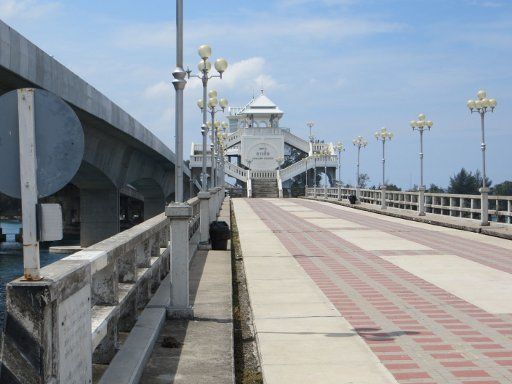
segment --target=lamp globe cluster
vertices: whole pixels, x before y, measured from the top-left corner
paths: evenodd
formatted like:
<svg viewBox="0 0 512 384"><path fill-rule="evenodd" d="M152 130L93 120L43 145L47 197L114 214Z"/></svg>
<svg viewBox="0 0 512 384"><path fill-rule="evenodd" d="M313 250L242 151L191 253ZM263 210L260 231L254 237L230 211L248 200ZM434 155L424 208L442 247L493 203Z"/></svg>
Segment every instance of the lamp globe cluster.
<svg viewBox="0 0 512 384"><path fill-rule="evenodd" d="M467 101L467 106L471 112L477 111L475 112L484 113L489 110L493 112L497 105L496 99L491 98L487 98L486 91L480 89L477 93L477 99L473 100L473 99Z"/></svg>
<svg viewBox="0 0 512 384"><path fill-rule="evenodd" d="M390 140L394 137L394 133L387 130L388 129L384 127L380 129L382 130L377 131L374 133L374 137L378 140L385 141Z"/></svg>
<svg viewBox="0 0 512 384"><path fill-rule="evenodd" d="M425 114L421 113L418 116L418 120L411 120L410 122L410 126L411 126L413 130L418 130L429 129L433 126L433 122L431 120L427 120Z"/></svg>

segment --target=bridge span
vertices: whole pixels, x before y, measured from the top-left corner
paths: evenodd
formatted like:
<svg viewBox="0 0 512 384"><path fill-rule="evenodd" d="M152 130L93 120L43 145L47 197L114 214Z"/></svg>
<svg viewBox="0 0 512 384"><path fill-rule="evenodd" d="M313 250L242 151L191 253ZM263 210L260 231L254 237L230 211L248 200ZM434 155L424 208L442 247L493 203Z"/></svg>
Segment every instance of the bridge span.
<svg viewBox="0 0 512 384"><path fill-rule="evenodd" d="M512 383L512 306L509 298L512 293L512 244L510 240L383 215L328 202L309 199L232 199L246 274L255 331L265 383L403 383ZM501 224L511 235L510 225Z"/></svg>
<svg viewBox="0 0 512 384"><path fill-rule="evenodd" d="M55 94L67 102L77 114L83 126L85 137L85 152L81 167L71 183L80 189L80 217L81 245L86 247L111 236L119 232L119 192L123 187L132 186L144 200L144 217L148 219L164 211L165 202L174 199L174 174L175 154L144 126L96 89L0 20L0 95L12 90L25 87L33 87L45 89ZM189 189L190 170L184 165L184 189L190 196Z"/></svg>

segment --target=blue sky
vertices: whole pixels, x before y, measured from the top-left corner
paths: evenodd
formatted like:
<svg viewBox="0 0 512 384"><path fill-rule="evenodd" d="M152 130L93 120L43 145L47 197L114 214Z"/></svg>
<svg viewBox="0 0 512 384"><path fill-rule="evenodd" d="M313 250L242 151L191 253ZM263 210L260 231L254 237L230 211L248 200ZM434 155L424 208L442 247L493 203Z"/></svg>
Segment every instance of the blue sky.
<svg viewBox="0 0 512 384"><path fill-rule="evenodd" d="M418 134L411 131L408 122L422 112L435 123L425 138L425 181L446 186L450 176L463 167L472 170L479 169L481 160L478 117L470 114L465 105L481 87L498 100L497 110L487 118L488 174L495 183L512 177L508 154L512 137L508 115L512 101L512 0L332 0L220 1L212 2L185 0L185 61L194 70L198 61L196 48L205 42L213 47L213 57L225 57L231 64L223 81L212 81L212 86L234 106L244 105L260 87L286 112L281 123L297 134L307 137L306 121L315 121L315 136L330 141L342 140L348 147L343 157L342 180L354 182L356 152L350 141L360 133L371 142L362 154L362 168L376 185L380 179L380 148L372 133L384 126L396 134L387 151L387 176L390 182L407 188L419 180ZM172 148L174 140L173 119L174 92L170 82L175 63L174 2L167 0L138 1L54 0L0 0L0 18L85 79L125 109ZM189 153L190 143L200 139L200 113L194 103L201 95L200 83L193 81L187 85L185 103L185 154Z"/></svg>

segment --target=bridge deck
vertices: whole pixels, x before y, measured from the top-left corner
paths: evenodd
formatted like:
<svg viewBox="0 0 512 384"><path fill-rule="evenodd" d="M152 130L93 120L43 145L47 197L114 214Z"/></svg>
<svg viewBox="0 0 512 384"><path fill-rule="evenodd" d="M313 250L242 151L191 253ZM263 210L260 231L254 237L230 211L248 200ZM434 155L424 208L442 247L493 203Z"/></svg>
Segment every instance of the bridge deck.
<svg viewBox="0 0 512 384"><path fill-rule="evenodd" d="M374 214L332 204L296 199L234 199L234 204L264 374L267 383L338 383L343 382L394 383L512 383L512 242L508 240Z"/></svg>

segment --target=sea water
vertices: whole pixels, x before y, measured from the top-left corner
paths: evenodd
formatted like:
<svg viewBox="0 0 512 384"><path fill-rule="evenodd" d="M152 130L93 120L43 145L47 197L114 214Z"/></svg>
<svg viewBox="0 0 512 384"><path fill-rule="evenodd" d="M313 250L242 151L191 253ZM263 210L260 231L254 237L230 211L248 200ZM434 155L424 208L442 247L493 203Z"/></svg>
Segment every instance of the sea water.
<svg viewBox="0 0 512 384"><path fill-rule="evenodd" d="M6 284L15 279L23 275L23 264L22 245L15 242L15 235L19 232L21 225L20 221L8 220L0 220L0 226L7 238L5 243L0 243L0 330L3 329L5 314L5 304ZM40 256L41 266L45 266L66 256L65 254L54 254L47 251L49 250L40 250Z"/></svg>

